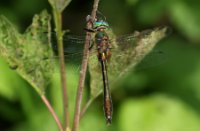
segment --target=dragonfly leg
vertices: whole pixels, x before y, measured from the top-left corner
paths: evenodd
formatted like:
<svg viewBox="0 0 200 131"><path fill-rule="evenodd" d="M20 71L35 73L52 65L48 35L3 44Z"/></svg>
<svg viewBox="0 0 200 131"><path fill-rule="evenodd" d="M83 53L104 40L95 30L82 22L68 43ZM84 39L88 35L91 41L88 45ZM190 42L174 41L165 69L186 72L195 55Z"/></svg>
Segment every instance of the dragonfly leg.
<svg viewBox="0 0 200 131"><path fill-rule="evenodd" d="M96 30L85 28L83 29L87 32L89 32L94 33L95 31Z"/></svg>

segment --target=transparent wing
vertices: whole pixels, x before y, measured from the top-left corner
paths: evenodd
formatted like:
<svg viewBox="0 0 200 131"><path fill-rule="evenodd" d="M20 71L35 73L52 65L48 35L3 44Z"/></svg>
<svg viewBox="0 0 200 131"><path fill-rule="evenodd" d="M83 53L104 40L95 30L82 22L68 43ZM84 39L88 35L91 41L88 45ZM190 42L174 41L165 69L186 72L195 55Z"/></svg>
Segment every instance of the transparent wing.
<svg viewBox="0 0 200 131"><path fill-rule="evenodd" d="M75 53L69 53L64 55L65 61L65 65L67 66L69 65L74 72L74 73L78 73L79 71L80 65L81 67L83 57L83 53L82 52L79 52ZM59 59L58 55L56 55L52 58L50 58L53 63L56 64L54 63L58 64L59 63ZM90 53L90 58L96 58L94 59L98 62L97 56L94 54L96 54L95 52L97 51L91 50ZM57 70L56 73L59 73Z"/></svg>
<svg viewBox="0 0 200 131"><path fill-rule="evenodd" d="M116 49L116 47L118 47L122 49L128 49L133 46L137 43L137 40L141 39L149 35L153 30L147 30L140 32L136 31L133 33L120 36L116 37L110 37L111 47L114 52ZM85 41L85 35L81 36L65 34L63 37L64 49L64 53L67 54L72 53L76 54L78 53L82 53ZM55 52L58 52L58 48L56 42L56 33L52 33L52 42L53 46L52 46ZM92 42L94 41L92 38ZM114 45L112 44L113 42L114 44Z"/></svg>
<svg viewBox="0 0 200 131"><path fill-rule="evenodd" d="M149 68L150 68L164 64L166 61L167 63L167 55L164 51L160 50L154 50L148 54L144 56L144 60L143 58L142 61L136 66L136 70L143 70Z"/></svg>
<svg viewBox="0 0 200 131"><path fill-rule="evenodd" d="M153 49L158 41L165 37L167 31L167 27L162 27L164 28L156 28L152 30L147 30L140 32L136 32L132 34L127 35L118 37L114 40L111 40L111 45L116 48L112 49L112 55L107 67L109 79L110 82L114 84L128 72L131 71L145 58L149 60L147 57L151 57L150 62L152 61L151 65L152 67L152 64L156 64L158 63L153 61L155 60L159 60L158 58L154 60L154 58L163 56L163 55L162 51L158 51L154 52ZM102 85L99 84L99 75L102 75L98 72L100 71L95 71L96 69L95 67L91 66L90 65L89 69L91 76L91 95L95 96L98 92L98 91L102 89ZM145 64L146 67L149 67L149 64ZM111 83L111 87L116 87L114 86L113 86ZM162 58L160 60L164 60Z"/></svg>
<svg viewBox="0 0 200 131"><path fill-rule="evenodd" d="M68 35L67 34L63 36L63 37L64 53L67 54L73 54L82 53L85 41L85 36L82 36ZM52 33L52 46L54 50L55 53L59 52L58 51L56 36L56 33Z"/></svg>
<svg viewBox="0 0 200 131"><path fill-rule="evenodd" d="M134 33L133 33L125 35L119 36L110 40L112 47L111 46L112 55L110 62L113 62L111 61L116 59L112 57L120 56L124 58L125 59L129 59L125 57L129 54L130 51L134 51L134 48L137 47L137 44L140 39L145 39L143 38L148 37L153 30L146 30L142 32L135 31ZM64 46L65 62L67 63L71 63L79 65L81 64L81 61L83 57L82 52L83 54L83 49L85 41L85 36L68 35L64 35L63 40ZM143 65L143 68L151 67L151 66L160 64L163 60L164 52L161 53L161 51L154 51L148 56L147 61L149 57L151 60L151 62L147 62L147 63ZM56 33L52 33L52 46L55 53L57 54L58 50L58 48L56 42ZM95 46L91 49L90 50L90 57L96 57L97 51L96 53ZM146 55L145 53L143 54L141 53L137 55L138 59L139 59L145 56ZM96 64L97 58L95 58L95 62L91 62L95 64ZM157 61L155 61L153 60L157 60ZM158 61L158 60L162 60L160 61ZM112 63L111 66L112 68Z"/></svg>
<svg viewBox="0 0 200 131"><path fill-rule="evenodd" d="M132 46L137 46L137 43L138 41L147 37L151 34L153 30L147 29L149 30L145 30L141 32L137 31L134 31L134 33L124 35L116 37L116 43L121 50L123 50L124 48L124 50L134 47Z"/></svg>

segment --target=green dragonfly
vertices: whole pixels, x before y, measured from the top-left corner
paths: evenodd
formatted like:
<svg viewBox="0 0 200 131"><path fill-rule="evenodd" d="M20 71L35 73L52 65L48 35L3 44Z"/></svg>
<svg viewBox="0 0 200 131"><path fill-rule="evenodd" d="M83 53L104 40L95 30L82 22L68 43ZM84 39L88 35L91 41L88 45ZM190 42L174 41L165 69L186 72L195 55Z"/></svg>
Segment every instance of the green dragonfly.
<svg viewBox="0 0 200 131"><path fill-rule="evenodd" d="M96 19L93 23L93 28L87 31L93 32L93 38L90 43L91 43L90 47L89 70L91 77L91 86L93 87L91 93L94 97L96 94L96 90L100 90L103 84L104 104L104 112L106 119L106 124L111 124L112 120L113 108L110 90L109 85L109 80L113 81L118 79L129 70L142 60L152 49L158 41L166 35L167 29L166 27L158 28L151 30L146 30L142 32L137 31L132 34L116 37L112 33L112 31L106 21L101 19ZM82 59L82 52L85 41L85 36L64 35L64 40L64 53L66 57L67 61L77 61ZM152 53L157 56L162 57L162 52L158 51L159 52ZM53 44L53 48L55 52L57 52L57 48L56 44ZM99 85L99 79L101 75L103 83Z"/></svg>

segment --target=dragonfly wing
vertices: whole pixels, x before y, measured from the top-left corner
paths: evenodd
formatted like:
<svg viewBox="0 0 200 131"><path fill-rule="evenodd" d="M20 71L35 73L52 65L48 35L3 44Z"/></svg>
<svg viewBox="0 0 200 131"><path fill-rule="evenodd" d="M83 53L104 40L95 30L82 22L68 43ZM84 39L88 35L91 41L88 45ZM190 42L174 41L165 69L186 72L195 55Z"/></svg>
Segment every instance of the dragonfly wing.
<svg viewBox="0 0 200 131"><path fill-rule="evenodd" d="M83 53L83 49L82 51L74 53L65 53L64 57L66 66L70 66L71 70L73 70L74 73L78 73L80 69L81 63L82 65ZM94 61L94 63L92 63L96 65L96 61L98 61L96 54L96 50L90 50L90 55L89 53L90 58L88 59L95 58ZM58 65L59 57L60 56L56 55L52 58L51 59L53 63L57 63ZM58 71L55 72L59 73Z"/></svg>
<svg viewBox="0 0 200 131"><path fill-rule="evenodd" d="M64 53L66 54L70 54L82 52L83 50L84 45L85 41L85 36L68 35L67 34L63 36L63 37ZM54 50L55 53L58 53L58 49L56 37L56 33L52 33L52 46Z"/></svg>
<svg viewBox="0 0 200 131"><path fill-rule="evenodd" d="M155 49L148 54L143 57L145 58L141 60L141 63L140 61L136 67L136 70L142 70L156 66L160 65L166 62L167 62L167 56L166 52L165 52L161 50L155 50Z"/></svg>
<svg viewBox="0 0 200 131"><path fill-rule="evenodd" d="M152 39L149 37L151 37L151 33L157 30L157 28L153 29L148 29L141 32L137 31L136 31L133 33L125 35L120 36L116 38L116 43L120 49L121 50L126 50L130 48L134 48L139 42L137 42L143 39L144 41L144 39L148 40Z"/></svg>
<svg viewBox="0 0 200 131"><path fill-rule="evenodd" d="M140 70L148 68L162 64L167 61L167 57L165 52L160 49L154 49L147 54L143 52L144 53L137 54L137 59L134 60L140 65L136 68ZM118 57L124 57L125 60L126 55L127 55L129 54L118 53L114 50L112 50L112 54L118 54ZM109 63L111 63L110 67L111 65L111 69L113 65L114 66L116 65L112 64L113 59L112 56L110 61L109 59ZM128 60L129 62L128 58L126 62L129 63ZM120 64L119 62L118 64Z"/></svg>
<svg viewBox="0 0 200 131"><path fill-rule="evenodd" d="M138 31L134 31L136 32L130 34L119 36L115 39L117 40L115 41L119 48L124 49L130 48L128 47L131 46L135 45L136 41L139 37L140 33Z"/></svg>
<svg viewBox="0 0 200 131"><path fill-rule="evenodd" d="M156 44L156 43L167 35L168 30L167 26L162 28L156 28L152 30L147 30L140 32L136 32L132 34L124 36L118 38L114 41L112 41L111 46L116 48L111 49L112 53L112 56L108 63L108 78L111 83L115 83L117 81L124 75L129 71L135 67L138 63L140 63L147 54L149 54ZM102 72L98 70L98 68L94 66L90 66L89 71L90 69L91 79L91 92L92 96L94 96L100 92L98 91L102 89L102 84L99 84L101 73ZM116 86L111 86L114 87Z"/></svg>
<svg viewBox="0 0 200 131"><path fill-rule="evenodd" d="M167 27L163 27L161 28L156 28L151 30L147 30L140 32L134 33L135 35L131 38L130 36L127 43L118 43L118 47L117 52L113 52L112 57L109 68L110 72L110 77L113 77L113 79L116 79L116 75L119 78L126 73L126 72L131 70L132 69L145 58L145 56L149 54L153 49L158 42L159 41L166 36L168 32L168 28ZM123 36L123 40L125 41L126 40ZM157 54L155 51L155 54L159 55L158 51Z"/></svg>

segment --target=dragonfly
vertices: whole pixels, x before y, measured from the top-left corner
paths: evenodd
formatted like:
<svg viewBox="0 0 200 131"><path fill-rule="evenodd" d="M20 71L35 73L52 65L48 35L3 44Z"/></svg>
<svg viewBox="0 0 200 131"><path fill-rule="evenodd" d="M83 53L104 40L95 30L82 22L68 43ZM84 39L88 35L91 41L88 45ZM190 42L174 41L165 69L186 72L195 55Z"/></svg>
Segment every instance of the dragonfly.
<svg viewBox="0 0 200 131"><path fill-rule="evenodd" d="M109 36L106 31L108 30L109 26L107 22L102 20L96 20L93 22L93 26L92 29L86 29L86 31L89 31L94 33L94 41L91 42L90 48L93 48L94 45L95 47L95 49L93 51L90 49L90 55L91 53L92 52L96 52L96 57L99 63L100 63L102 75L103 82L104 98L104 113L106 118L106 122L107 124L111 124L112 120L112 115L113 107L109 85L108 79L107 68L108 61L110 60L111 56L111 48ZM76 55L75 56L80 54L78 51L78 50L84 48L82 47L80 48L79 46L83 46L85 41L86 40L82 37L74 36L65 36L64 39L64 43L66 43L66 46L64 46L64 52L65 56L69 58L70 54ZM55 52L57 52L57 48L55 44L54 46ZM77 54L74 52L72 51L76 50ZM76 46L74 45L75 43L76 45Z"/></svg>
<svg viewBox="0 0 200 131"><path fill-rule="evenodd" d="M112 124L113 107L110 89L109 84L109 76L113 80L117 78L116 74L120 76L126 72L124 70L125 68L134 66L149 52L158 41L165 36L166 31L165 27L161 28L156 28L152 30L147 30L140 32L137 31L132 34L116 37L113 35L108 23L102 19L96 19L93 23L92 29L86 29L86 31L93 32L93 38L90 43L90 48L89 69L91 76L98 79L100 74L102 75L103 95L104 106L103 107L107 125ZM71 60L73 61L78 59L78 58L82 59L82 51L85 41L85 36L64 35L64 53L69 62ZM99 81L93 80L91 83L92 86L95 87L99 86ZM163 52L157 51L159 52L155 52L158 56L162 57ZM57 45L53 43L53 48L56 53L57 51ZM99 67L101 72L99 74ZM136 62L130 62L134 60ZM97 69L98 67L98 71L96 71Z"/></svg>
<svg viewBox="0 0 200 131"><path fill-rule="evenodd" d="M112 120L112 112L113 108L111 96L109 87L107 71L107 63L109 60L111 56L111 46L109 41L109 37L105 30L107 30L109 26L108 23L102 20L100 21L95 21L93 25L93 26L95 33L95 41L97 53L97 56L99 63L100 61L101 67L103 81L104 97L104 111L106 119L106 123L109 124L111 124Z"/></svg>

